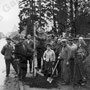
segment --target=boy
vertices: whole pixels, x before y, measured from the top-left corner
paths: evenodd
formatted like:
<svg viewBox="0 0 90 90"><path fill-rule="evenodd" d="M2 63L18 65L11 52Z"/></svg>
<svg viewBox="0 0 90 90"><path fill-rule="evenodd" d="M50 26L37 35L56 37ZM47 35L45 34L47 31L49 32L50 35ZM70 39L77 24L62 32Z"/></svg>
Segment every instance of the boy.
<svg viewBox="0 0 90 90"><path fill-rule="evenodd" d="M50 79L52 78L50 78L52 74L52 70L55 60L55 52L51 49L51 45L49 44L47 44L47 49L44 53L43 58L45 62L45 73L47 78L48 76L47 81L51 82L50 81Z"/></svg>

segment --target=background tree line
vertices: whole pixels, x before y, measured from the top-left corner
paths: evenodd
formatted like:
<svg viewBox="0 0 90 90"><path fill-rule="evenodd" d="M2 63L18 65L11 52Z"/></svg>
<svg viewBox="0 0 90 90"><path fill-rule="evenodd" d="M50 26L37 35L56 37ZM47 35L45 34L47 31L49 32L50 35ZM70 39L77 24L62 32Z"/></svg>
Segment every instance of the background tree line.
<svg viewBox="0 0 90 90"><path fill-rule="evenodd" d="M83 34L85 35L90 32L90 4L90 0L23 0L19 2L20 11L19 16L20 20L19 27L20 30L18 31L22 32L24 29L24 27L27 27L26 32L26 34L31 33L29 34L33 35L33 27L35 22L38 22L39 30L38 28L37 33L41 30L48 31L49 33L53 33L55 35L59 35L63 32L71 32L74 36L78 34ZM51 26L50 30L48 30L50 25L50 28Z"/></svg>

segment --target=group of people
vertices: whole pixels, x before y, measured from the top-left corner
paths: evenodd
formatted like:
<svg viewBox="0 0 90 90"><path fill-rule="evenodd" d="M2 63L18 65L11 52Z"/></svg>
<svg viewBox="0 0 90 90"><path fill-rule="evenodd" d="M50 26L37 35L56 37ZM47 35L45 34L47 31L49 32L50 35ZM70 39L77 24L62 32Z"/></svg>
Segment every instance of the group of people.
<svg viewBox="0 0 90 90"><path fill-rule="evenodd" d="M13 39L9 38L6 38L7 44L2 48L1 53L2 54L3 54L5 58L6 68L6 77L8 77L10 73L10 65L12 64L13 67L16 73L19 77L21 79L25 78L25 77L27 73L27 64L29 60L29 69L31 74L32 70L32 66L33 54L34 51L33 46L33 40L31 39L31 35L27 35L27 38L26 39L21 36L20 35L20 39L19 42L15 42L11 40Z"/></svg>
<svg viewBox="0 0 90 90"><path fill-rule="evenodd" d="M44 52L43 59L45 63L43 64L46 66L44 70L48 71L46 72L49 78L47 78L47 81L52 82L51 75L52 77L55 75L52 75L53 70L56 71L54 70L58 71L58 75L61 77L63 85L64 84L68 84L72 83L74 85L84 85L87 79L87 66L86 62L89 61L89 53L87 49L87 45L84 40L83 37L79 37L78 40L74 40L73 38L64 38L60 39L59 44L57 42L57 44L59 48L55 49L55 45L53 48L53 52L51 49L53 44L52 45L48 45L47 48L48 49ZM57 64L58 60L59 62L57 66ZM49 50L48 48L49 46ZM58 50L58 54L57 52Z"/></svg>
<svg viewBox="0 0 90 90"><path fill-rule="evenodd" d="M43 61L43 66L42 71L47 78L47 81L50 81L50 77L53 77L54 73L52 76L53 69L55 72L57 69L58 73L58 76L59 74L63 82L61 83L68 84L73 83L75 85L80 84L84 84L87 78L85 64L89 59L89 52L87 52L87 45L84 40L83 37L78 37L80 38L76 41L70 38L63 38L59 40L59 45L58 43L54 45L50 43L47 44L45 49L44 45L44 41L42 39L41 41L39 45L40 45L40 47L36 47L37 53L37 60L38 68L41 69L41 57ZM5 56L6 70L6 76L8 77L10 73L10 64L12 64L16 72L20 79L26 78L25 77L27 73L27 61L29 61L29 65L30 73L32 72L32 63L34 50L33 47L34 44L32 38L31 40L31 35L27 35L26 39L20 38L20 40L17 44L13 45L11 44L12 40L9 38L5 39L7 40L7 44L3 47L1 53ZM19 61L18 66L20 67L15 67L18 65L15 65L15 60L17 60ZM55 47L58 45L59 48L60 46L60 51L58 48L56 52L55 50ZM57 65L57 60L58 61L59 61L57 66L56 63ZM56 38L55 40L57 40Z"/></svg>
<svg viewBox="0 0 90 90"><path fill-rule="evenodd" d="M81 36L77 42L75 42L75 41L71 39L67 41L68 40L64 39L62 41L62 46L63 44L62 49L59 55L58 59L60 59L61 63L61 78L63 79L63 83L65 84L69 84L72 83L73 85L77 85L81 84L81 85L85 83L86 79L85 67L84 65L85 59L87 55L86 48L86 44L83 39Z"/></svg>

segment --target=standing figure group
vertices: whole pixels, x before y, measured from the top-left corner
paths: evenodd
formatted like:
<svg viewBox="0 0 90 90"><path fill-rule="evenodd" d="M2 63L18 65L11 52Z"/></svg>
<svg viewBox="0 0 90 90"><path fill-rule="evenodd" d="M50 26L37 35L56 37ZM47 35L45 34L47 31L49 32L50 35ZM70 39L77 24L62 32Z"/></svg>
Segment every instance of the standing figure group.
<svg viewBox="0 0 90 90"><path fill-rule="evenodd" d="M75 41L71 39L69 40L63 39L62 42L62 49L60 53L58 58L61 60L61 78L63 79L63 83L65 84L69 84L72 83L74 85L83 85L85 82L87 77L86 75L84 61L87 55L86 48L86 43L84 41L82 37L80 37L78 41L76 42L78 43L73 42Z"/></svg>
<svg viewBox="0 0 90 90"><path fill-rule="evenodd" d="M37 60L38 68L42 70L44 74L47 78L47 81L51 81L51 79L56 70L57 70L60 75L63 82L61 83L66 84L74 83L72 84L76 85L79 84L83 84L86 80L87 77L85 69L85 64L90 56L90 54L86 59L87 53L87 49L86 51L87 46L85 42L81 36L77 42L73 42L76 40L71 39L67 39L65 38L61 39L60 44L58 44L57 40L59 39L55 39L55 41L58 45L55 45L55 43L53 43L53 49L52 46L49 42L46 46L44 45L45 43L43 38L43 42L39 37L39 41L41 41L38 43L36 48L37 52ZM11 43L12 42L10 38L7 38L7 43L3 48L1 52L5 57L6 69L6 76L8 77L10 73L10 64L12 64L14 69L19 77L20 79L24 79L26 77L27 71L27 64L29 61L29 72L32 73L32 66L33 54L34 50L33 48L34 44L32 39L31 36L32 35L27 35L26 39L23 39L21 36L19 42L12 46ZM41 60L42 62L41 58L43 59L43 67L42 69ZM16 65L15 60L17 60L18 61L18 65ZM58 48L59 46L60 48L60 49ZM47 48L47 50L44 49ZM57 52L58 51L60 52Z"/></svg>
<svg viewBox="0 0 90 90"><path fill-rule="evenodd" d="M29 64L30 68L29 69L31 74L32 69L32 65L33 53L33 42L31 38L31 35L27 35L27 39L24 39L21 35L20 38L19 42L15 43L14 47L11 43L13 43L11 39L9 38L5 39L7 40L7 44L2 48L1 52L5 57L6 71L6 76L8 77L10 73L10 64L12 64L17 74L20 79L24 79L27 73L27 64L29 60Z"/></svg>
<svg viewBox="0 0 90 90"><path fill-rule="evenodd" d="M6 67L6 77L8 77L10 73L10 65L12 64L13 67L17 74L18 74L18 71L15 64L14 65L13 53L14 49L12 45L11 44L11 39L9 38L5 39L7 40L7 44L2 48L1 53L3 55L4 55Z"/></svg>

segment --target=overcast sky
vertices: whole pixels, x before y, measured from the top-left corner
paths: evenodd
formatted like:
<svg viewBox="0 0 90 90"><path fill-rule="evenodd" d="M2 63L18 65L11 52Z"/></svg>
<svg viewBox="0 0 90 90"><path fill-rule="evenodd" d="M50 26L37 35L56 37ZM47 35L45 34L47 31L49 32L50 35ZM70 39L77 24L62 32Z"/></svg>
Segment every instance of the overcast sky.
<svg viewBox="0 0 90 90"><path fill-rule="evenodd" d="M14 31L18 28L19 16L18 18L19 11L18 4L18 0L0 0L0 32L4 32L2 33L7 34L9 32Z"/></svg>

